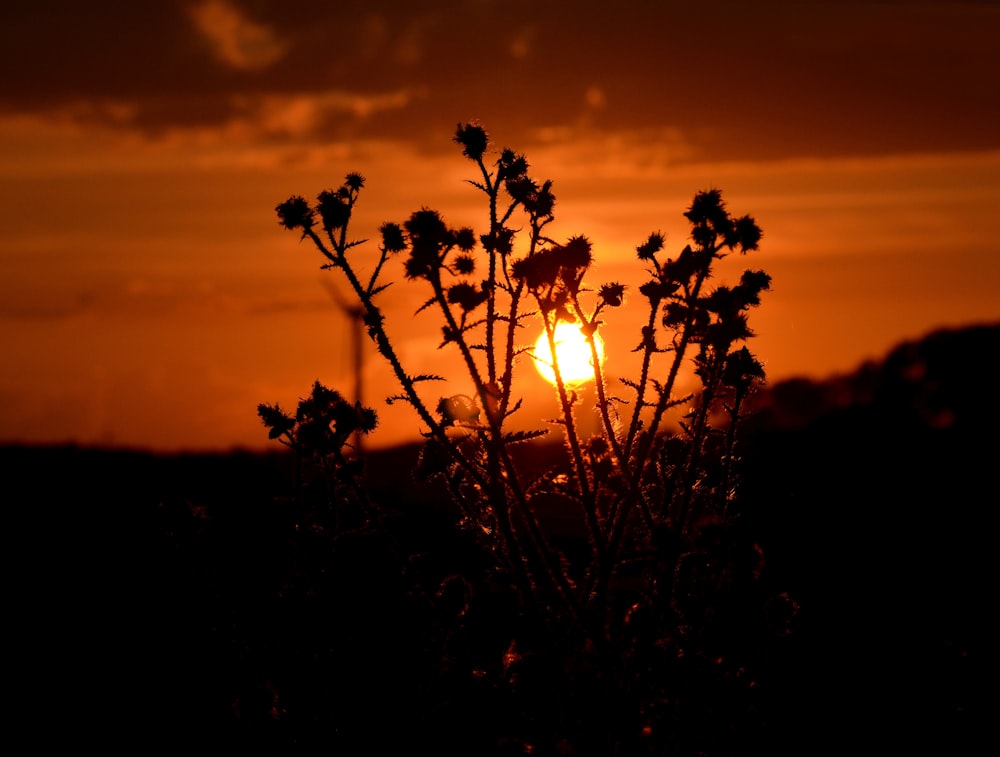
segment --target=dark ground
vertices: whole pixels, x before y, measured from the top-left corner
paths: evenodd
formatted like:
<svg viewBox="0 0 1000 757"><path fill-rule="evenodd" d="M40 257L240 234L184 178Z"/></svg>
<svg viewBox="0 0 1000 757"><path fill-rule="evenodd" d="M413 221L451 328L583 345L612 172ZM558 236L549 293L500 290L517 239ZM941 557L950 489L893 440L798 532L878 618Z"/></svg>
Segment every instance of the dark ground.
<svg viewBox="0 0 1000 757"><path fill-rule="evenodd" d="M291 494L292 462L277 446L274 454L164 456L77 448L0 448L0 466L7 480L8 629L8 718L35 748L63 743L113 748L192 747L198 744L286 752L358 754L419 750L462 754L458 733L488 733L509 705L495 692L472 692L465 703L426 682L442 683L419 628L437 622L407 601L385 545L365 538L329 553L322 539L296 530ZM885 361L828 383L787 382L769 389L746 436L741 498L746 525L764 550L768 583L795 599L801 609L792 637L772 649L760 727L740 751L724 740L711 754L897 754L917 749L951 755L978 754L992 716L996 627L995 517L998 413L994 362L1000 326L939 333L896 349ZM417 450L406 448L375 454L368 463L376 499L387 504L396 530L435 576L476 563L468 544L452 533L446 503L409 477Z"/></svg>

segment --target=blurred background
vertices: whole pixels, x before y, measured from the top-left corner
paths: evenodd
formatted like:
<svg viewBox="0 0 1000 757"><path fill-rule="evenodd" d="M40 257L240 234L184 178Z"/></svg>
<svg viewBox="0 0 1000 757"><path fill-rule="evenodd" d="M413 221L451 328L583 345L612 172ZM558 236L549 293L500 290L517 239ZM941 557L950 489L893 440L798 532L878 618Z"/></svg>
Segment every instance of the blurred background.
<svg viewBox="0 0 1000 757"><path fill-rule="evenodd" d="M820 378L846 372L936 328L1000 320L1000 246L994 228L1000 197L999 5L995 2L659 3L546 2L473 0L277 3L264 0L179 0L154 3L45 1L6 5L0 13L0 346L0 441L132 447L157 451L255 449L269 446L255 407L262 401L292 408L316 381L352 393L351 323L328 285L347 289L310 246L278 226L274 206L296 193L311 199L355 170L368 179L351 230L355 238L375 238L382 221L400 221L423 206L439 209L448 223L483 229L487 210L465 180L476 176L451 140L458 122L480 120L496 144L526 154L536 180L553 179L558 200L552 237L586 234L595 245L591 284L642 282L635 249L654 230L666 234L668 252L678 252L688 240L684 211L697 189L719 188L734 215L752 214L765 232L760 250L719 277L732 284L744 267L764 268L774 284L751 323L758 335L751 345L773 382L797 376ZM412 317L427 293L400 280L382 299L408 371L457 377L440 394L468 392L438 346L439 325L430 313ZM382 403L396 389L379 357L369 350L364 363L364 399L382 419L369 444L387 446L416 438L420 424L407 407ZM623 307L605 327L611 377L627 373L639 315ZM550 417L551 391L527 363L522 367L526 417ZM362 270L376 252L371 242L355 250Z"/></svg>

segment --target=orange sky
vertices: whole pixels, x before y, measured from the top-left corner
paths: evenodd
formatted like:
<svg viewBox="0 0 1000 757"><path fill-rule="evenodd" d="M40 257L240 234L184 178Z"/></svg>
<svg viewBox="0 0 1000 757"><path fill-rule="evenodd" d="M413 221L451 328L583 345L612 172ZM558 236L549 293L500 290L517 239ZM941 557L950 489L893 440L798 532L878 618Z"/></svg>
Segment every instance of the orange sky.
<svg viewBox="0 0 1000 757"><path fill-rule="evenodd" d="M322 285L319 254L278 225L273 207L293 193L313 197L356 170L368 179L353 227L356 237L374 237L381 221L401 221L422 205L439 209L450 224L483 227L485 212L466 180L472 167L451 141L456 122L479 118L498 144L526 153L535 179L553 178L558 202L553 237L585 234L594 242L597 264L591 282L642 280L634 246L659 229L674 252L687 242L683 212L696 190L718 187L735 215L753 214L765 232L760 250L721 275L738 276L744 266L765 268L774 286L752 318L754 351L765 361L770 380L844 372L936 327L1000 320L1000 246L994 229L1000 206L1000 4L979 3L758 3L752 15L738 3L572 3L489 2L298 3L209 1L148 4L44 2L0 10L0 208L0 346L0 441L99 443L169 450L268 446L256 403L294 404L317 378L348 393L351 387L347 325ZM412 315L427 293L402 281L387 294L385 307L411 373L450 371L451 358L437 351L438 321ZM411 439L419 427L410 410L381 402L394 389L377 355L366 365L366 398L383 420L373 445ZM635 328L626 309L608 323L610 365L626 373ZM529 410L540 417L552 412L550 392L529 367L523 373Z"/></svg>

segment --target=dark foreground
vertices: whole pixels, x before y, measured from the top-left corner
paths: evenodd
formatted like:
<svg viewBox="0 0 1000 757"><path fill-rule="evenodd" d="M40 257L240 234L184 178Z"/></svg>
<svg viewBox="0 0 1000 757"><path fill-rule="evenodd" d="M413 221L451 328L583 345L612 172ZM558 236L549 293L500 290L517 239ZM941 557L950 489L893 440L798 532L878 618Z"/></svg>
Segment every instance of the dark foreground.
<svg viewBox="0 0 1000 757"><path fill-rule="evenodd" d="M453 527L447 500L411 479L415 448L378 453L368 462L375 498L385 504L390 542L361 535L330 541L330 530L301 527L323 519L297 510L291 499L292 461L284 454L157 457L135 452L17 447L0 450L7 485L8 613L9 719L34 747L57 744L128 749L222 747L278 753L385 754L529 754L602 754L597 743L545 741L563 710L531 693L552 691L535 668L488 669L489 660L503 661L511 608L500 590L465 615L458 577L479 571L476 553ZM762 582L800 608L790 630L754 647L750 672L676 666L675 731L664 754L897 754L917 748L956 756L980 753L995 674L987 668L996 636L993 512L996 506L997 412L988 355L998 344L996 327L936 336L898 349L881 364L826 385L794 381L772 388L746 438L742 493L745 529L765 556ZM592 685L563 693L586 718L560 727L581 732L619 714ZM400 547L423 584L437 587L433 602L417 601L397 568Z"/></svg>

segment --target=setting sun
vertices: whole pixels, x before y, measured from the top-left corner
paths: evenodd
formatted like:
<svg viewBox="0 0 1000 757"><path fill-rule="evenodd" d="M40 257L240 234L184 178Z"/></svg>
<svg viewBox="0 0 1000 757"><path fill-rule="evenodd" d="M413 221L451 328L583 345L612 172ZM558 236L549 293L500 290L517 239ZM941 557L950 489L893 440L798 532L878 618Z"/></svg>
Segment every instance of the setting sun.
<svg viewBox="0 0 1000 757"><path fill-rule="evenodd" d="M590 346L576 323L560 322L555 328L556 355L563 380L567 383L576 383L592 380L594 375ZM549 383L555 383L555 375L552 365L553 361L546 334L543 332L536 341L532 354L537 370ZM599 360L604 361L604 344L600 336L595 333L595 342Z"/></svg>

